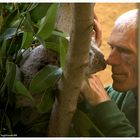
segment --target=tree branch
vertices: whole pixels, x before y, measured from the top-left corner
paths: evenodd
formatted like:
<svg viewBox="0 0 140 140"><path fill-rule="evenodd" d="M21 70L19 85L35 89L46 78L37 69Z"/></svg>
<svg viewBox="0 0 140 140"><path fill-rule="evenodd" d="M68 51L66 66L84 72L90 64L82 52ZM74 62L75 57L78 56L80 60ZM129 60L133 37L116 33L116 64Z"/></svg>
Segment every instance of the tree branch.
<svg viewBox="0 0 140 140"><path fill-rule="evenodd" d="M67 55L66 64L64 68L64 72L60 82L59 84L59 88L60 92L55 102L51 116L49 124L49 136L66 136L68 135L69 129L72 119L77 107L77 102L79 95L84 75L85 64L88 60L88 54L90 45L92 30L91 32L91 27L93 24L93 15L92 10L93 12L93 4L84 4L80 3L82 4L73 4L73 11L73 20L71 33L71 37L69 50Z"/></svg>

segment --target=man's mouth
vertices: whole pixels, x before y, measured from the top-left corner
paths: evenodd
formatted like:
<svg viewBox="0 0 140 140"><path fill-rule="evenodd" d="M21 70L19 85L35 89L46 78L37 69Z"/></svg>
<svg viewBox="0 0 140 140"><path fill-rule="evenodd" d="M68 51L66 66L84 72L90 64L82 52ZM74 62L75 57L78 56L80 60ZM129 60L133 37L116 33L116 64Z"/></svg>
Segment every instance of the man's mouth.
<svg viewBox="0 0 140 140"><path fill-rule="evenodd" d="M127 75L125 74L119 74L115 73L115 75L113 72L112 77L112 79L119 82L122 82L126 79Z"/></svg>

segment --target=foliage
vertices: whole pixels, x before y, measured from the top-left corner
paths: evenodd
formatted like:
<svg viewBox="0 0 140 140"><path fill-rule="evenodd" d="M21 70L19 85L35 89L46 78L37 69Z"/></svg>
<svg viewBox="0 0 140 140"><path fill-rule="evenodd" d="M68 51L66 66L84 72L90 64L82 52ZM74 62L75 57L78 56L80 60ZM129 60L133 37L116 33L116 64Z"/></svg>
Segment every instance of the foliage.
<svg viewBox="0 0 140 140"><path fill-rule="evenodd" d="M0 118L0 134L14 134L13 129L17 124L13 121L19 119L12 115L10 110L15 111L16 102L17 96L21 96L25 98L34 106L35 106L38 111L44 113L49 112L53 104L54 100L54 96L52 96L54 86L57 81L60 77L62 73L62 68L59 68L59 66L54 66L50 65L45 67L36 74L33 79L29 88L24 85L22 79L22 74L20 70L20 66L19 64L22 58L22 54L28 50L29 48L33 49L35 47L39 44L43 44L47 48L51 49L63 56L65 51L62 51L61 42L65 42L64 50L68 46L68 42L65 38L65 34L55 29L55 23L56 15L59 4L54 3L54 4L48 3L50 4L28 3L24 4L16 3L8 3L6 4L1 4L0 27L0 113L1 111ZM38 103L33 96L34 91L41 96L41 99ZM44 74L49 76L46 77L45 78ZM61 46L61 51L59 50ZM64 63L63 61L59 63Z"/></svg>
<svg viewBox="0 0 140 140"><path fill-rule="evenodd" d="M65 33L62 32L55 28L55 23L58 7L59 9L59 4L53 3L9 3L5 4L1 4L0 7L0 65L0 134L15 134L15 133L19 136L41 136L45 135L50 115L51 110L54 102L54 97L56 93L56 85L62 74L63 67L64 67L68 44ZM46 49L50 49L57 52L60 57L60 66L47 65L42 69L35 74L33 78L29 87L25 86L22 78L22 74L20 68L20 61L22 60L23 54L27 52L35 47L41 43ZM77 117L74 117L73 126L72 130L76 135L85 136L90 136L89 130L93 127L92 121L88 117L83 111L79 109L76 114ZM82 124L82 129L80 128ZM85 130L83 128L86 126ZM80 118L79 120L76 118Z"/></svg>

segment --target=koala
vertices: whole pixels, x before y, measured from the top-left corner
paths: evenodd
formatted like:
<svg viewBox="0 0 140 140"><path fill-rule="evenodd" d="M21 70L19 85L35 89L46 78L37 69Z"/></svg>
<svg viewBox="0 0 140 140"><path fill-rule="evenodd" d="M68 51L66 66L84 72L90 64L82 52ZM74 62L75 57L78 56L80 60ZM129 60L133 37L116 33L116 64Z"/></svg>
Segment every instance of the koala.
<svg viewBox="0 0 140 140"><path fill-rule="evenodd" d="M28 87L34 75L42 68L46 65L49 64L60 66L59 58L59 54L49 49L44 48L43 44L38 46L34 48L24 53L23 52L23 57L20 63L20 69L22 73L23 83ZM81 93L79 99L79 101L82 101L84 98L82 94L83 89L87 84L87 80L90 75L102 70L105 69L106 65L106 63L104 57L104 56L101 51L98 47L94 38L91 41L91 46L89 50L88 65L85 69L85 79L82 84L81 87ZM25 104L26 106L26 101L21 97L19 97L19 102L17 106L20 106L20 104L24 105ZM34 97L40 100L41 96ZM84 93L86 93L85 91Z"/></svg>
<svg viewBox="0 0 140 140"><path fill-rule="evenodd" d="M91 74L95 74L95 73L105 69L106 67L106 61L105 61L103 53L102 53L97 44L94 37L93 39L92 37L91 41L91 45L89 51L88 65L85 72L85 78L83 82L82 83L80 92L78 101L79 103L83 101L85 97L84 97L87 92L88 92L88 88L86 87L89 87L88 80L87 80L90 76Z"/></svg>
<svg viewBox="0 0 140 140"><path fill-rule="evenodd" d="M29 84L34 74L38 72L41 68L48 64L56 65L58 66L60 65L59 60L59 55L55 52L51 50L47 49L45 49L43 45L40 45L36 47L28 52L27 52L28 54L23 55L23 58L20 65L20 68L24 76L24 83ZM98 47L94 38L92 38L91 43L91 48L90 46L89 52L88 65L86 69L86 75L90 76L90 74L93 74L106 68L106 63L104 57L104 56L101 51Z"/></svg>
<svg viewBox="0 0 140 140"><path fill-rule="evenodd" d="M106 67L106 61L105 61L103 53L102 53L97 44L95 40L95 38L92 38L91 42L91 46L89 50L89 60L88 67L86 71L86 75L88 75L93 74L97 72L105 69Z"/></svg>

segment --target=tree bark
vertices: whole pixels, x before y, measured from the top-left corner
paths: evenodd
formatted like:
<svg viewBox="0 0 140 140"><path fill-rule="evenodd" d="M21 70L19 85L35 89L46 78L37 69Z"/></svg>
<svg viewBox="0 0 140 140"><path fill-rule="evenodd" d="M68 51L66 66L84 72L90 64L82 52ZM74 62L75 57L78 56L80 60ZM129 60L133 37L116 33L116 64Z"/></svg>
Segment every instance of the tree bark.
<svg viewBox="0 0 140 140"><path fill-rule="evenodd" d="M88 61L88 53L89 51L92 32L93 24L93 4L87 4L78 3L72 5L72 9L73 15L71 35L70 44L65 65L63 72L63 75L59 83L59 91L58 98L56 98L53 108L49 124L48 135L51 136L67 136L69 131L69 129L72 119L77 107L77 103L81 87L82 82L84 78L85 65Z"/></svg>
<svg viewBox="0 0 140 140"><path fill-rule="evenodd" d="M56 22L56 28L57 28L61 31L66 32L64 33L70 34L70 33L72 26L72 17L73 19L72 10L72 4L70 3L61 3L58 10Z"/></svg>

